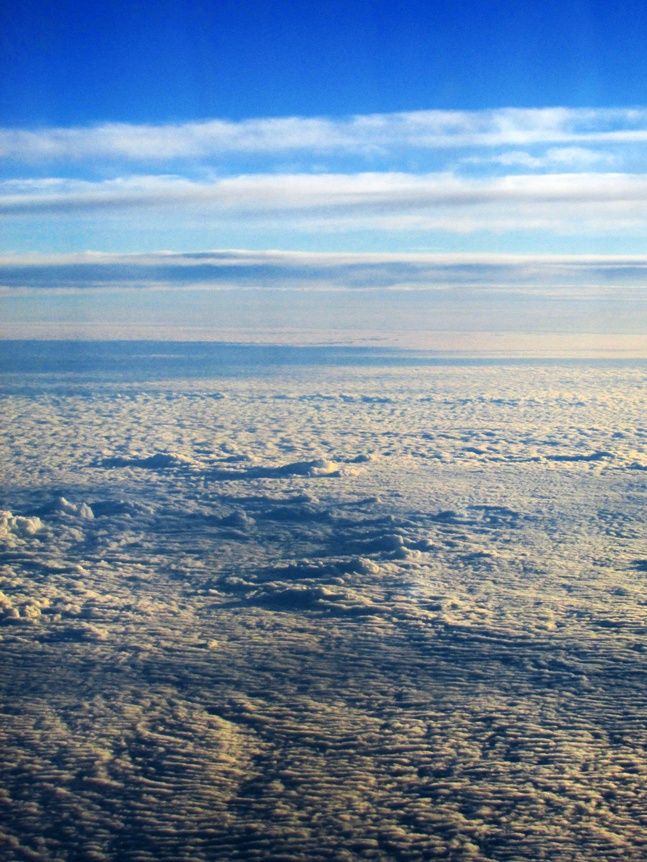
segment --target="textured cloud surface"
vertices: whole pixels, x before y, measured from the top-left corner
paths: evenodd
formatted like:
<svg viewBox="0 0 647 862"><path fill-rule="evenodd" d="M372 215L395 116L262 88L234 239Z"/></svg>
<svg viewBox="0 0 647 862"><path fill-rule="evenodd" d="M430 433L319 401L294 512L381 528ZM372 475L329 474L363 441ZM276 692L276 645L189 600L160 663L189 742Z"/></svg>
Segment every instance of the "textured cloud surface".
<svg viewBox="0 0 647 862"><path fill-rule="evenodd" d="M231 368L210 379L92 381L81 374L5 375L0 530L1 844L4 857L17 860L273 860L438 859L523 862L647 859L645 628L645 368L491 367L297 367Z"/></svg>

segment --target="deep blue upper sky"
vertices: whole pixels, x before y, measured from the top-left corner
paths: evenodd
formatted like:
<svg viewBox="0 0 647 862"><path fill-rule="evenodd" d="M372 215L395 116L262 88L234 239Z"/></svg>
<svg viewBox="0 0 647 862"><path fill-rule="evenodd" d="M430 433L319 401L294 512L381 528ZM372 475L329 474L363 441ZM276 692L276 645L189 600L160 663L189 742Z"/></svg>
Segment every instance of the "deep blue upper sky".
<svg viewBox="0 0 647 862"><path fill-rule="evenodd" d="M588 0L390 0L293 0L289 2L250 0L6 0L1 4L0 123L5 126L78 125L100 121L161 122L214 117L237 119L257 116L336 115L438 108L474 109L504 106L603 106L644 104L647 31L647 4Z"/></svg>

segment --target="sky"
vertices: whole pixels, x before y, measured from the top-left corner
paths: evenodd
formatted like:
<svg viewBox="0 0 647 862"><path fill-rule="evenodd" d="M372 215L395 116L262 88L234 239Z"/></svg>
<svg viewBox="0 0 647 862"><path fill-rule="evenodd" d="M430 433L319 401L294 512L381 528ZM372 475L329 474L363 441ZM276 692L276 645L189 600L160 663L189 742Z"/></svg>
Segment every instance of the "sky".
<svg viewBox="0 0 647 862"><path fill-rule="evenodd" d="M393 332L490 332L640 336L645 332L644 242L647 213L645 66L646 9L639 3L422 2L274 3L139 2L100 4L6 0L0 11L0 284L4 337L148 337L306 339L343 332L342 339L399 339ZM434 344L419 334L415 346Z"/></svg>

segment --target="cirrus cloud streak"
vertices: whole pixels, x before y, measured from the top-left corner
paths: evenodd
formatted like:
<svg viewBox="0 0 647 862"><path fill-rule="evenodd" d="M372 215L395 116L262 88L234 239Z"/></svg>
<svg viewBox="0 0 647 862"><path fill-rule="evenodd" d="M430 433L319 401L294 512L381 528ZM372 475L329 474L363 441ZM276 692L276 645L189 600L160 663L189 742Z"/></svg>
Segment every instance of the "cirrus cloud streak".
<svg viewBox="0 0 647 862"><path fill-rule="evenodd" d="M300 151L326 153L347 151L354 155L379 151L397 152L410 148L492 147L563 143L644 143L647 138L647 112L646 108L580 109L558 107L537 109L510 108L472 112L434 110L365 115L340 118L314 117L259 118L233 122L219 119L156 126L110 123L78 128L0 129L0 157L17 161L85 160L99 158L163 161L171 159L193 159L240 152L272 154Z"/></svg>
<svg viewBox="0 0 647 862"><path fill-rule="evenodd" d="M154 251L166 248L181 251L218 247L349 250L566 252L603 251L626 254L643 252L647 216L647 108L577 109L559 107L539 109L501 109L485 111L427 111L334 118L308 117L261 118L234 122L221 119L162 126L138 126L114 123L82 128L0 129L0 217L4 218L3 246L6 251Z"/></svg>

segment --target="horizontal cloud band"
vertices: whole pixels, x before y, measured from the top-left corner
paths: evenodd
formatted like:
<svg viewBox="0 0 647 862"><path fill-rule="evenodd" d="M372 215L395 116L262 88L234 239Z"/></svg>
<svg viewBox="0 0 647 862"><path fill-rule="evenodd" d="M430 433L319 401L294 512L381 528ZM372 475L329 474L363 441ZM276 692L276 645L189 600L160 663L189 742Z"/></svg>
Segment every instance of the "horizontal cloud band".
<svg viewBox="0 0 647 862"><path fill-rule="evenodd" d="M534 204L640 204L640 215L647 215L647 174L591 173L510 176L496 179L466 179L446 173L420 175L384 172L352 174L266 174L246 175L207 182L194 182L180 177L158 176L133 177L96 183L74 180L7 181L0 186L5 193L0 199L0 212L7 215L40 212L57 212L170 205L194 205L247 214L296 211L325 211L344 212L422 210L432 207L474 206L501 203Z"/></svg>
<svg viewBox="0 0 647 862"><path fill-rule="evenodd" d="M542 256L397 254L358 254L238 251L234 250L180 254L164 252L132 255L91 253L70 255L6 257L0 260L0 287L5 293L20 290L57 291L63 289L183 288L230 289L242 288L337 289L395 289L530 291L534 294L594 296L601 292L643 289L647 278L647 256Z"/></svg>
<svg viewBox="0 0 647 862"><path fill-rule="evenodd" d="M304 151L323 153L346 152L351 154L433 148L519 146L552 143L620 143L643 142L647 141L647 108L579 109L558 107L538 109L503 109L471 112L457 111L423 111L355 116L348 118L309 118L297 117L253 119L236 122L217 120L155 126L108 123L92 127L37 129L0 129L0 158L26 162L61 160L119 159L153 161L202 158L237 153L268 155Z"/></svg>

